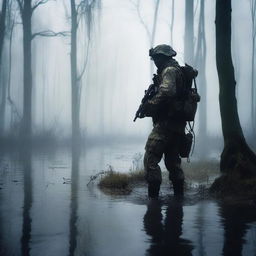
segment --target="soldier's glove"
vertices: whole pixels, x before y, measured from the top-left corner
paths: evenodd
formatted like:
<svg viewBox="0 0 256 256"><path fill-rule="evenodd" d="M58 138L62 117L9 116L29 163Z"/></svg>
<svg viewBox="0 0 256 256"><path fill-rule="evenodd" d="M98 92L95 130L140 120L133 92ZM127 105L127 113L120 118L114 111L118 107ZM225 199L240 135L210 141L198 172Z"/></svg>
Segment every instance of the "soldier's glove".
<svg viewBox="0 0 256 256"><path fill-rule="evenodd" d="M144 104L143 107L143 112L142 110L143 115L141 116L146 117L152 117L156 115L157 109L156 105L152 104L150 100Z"/></svg>

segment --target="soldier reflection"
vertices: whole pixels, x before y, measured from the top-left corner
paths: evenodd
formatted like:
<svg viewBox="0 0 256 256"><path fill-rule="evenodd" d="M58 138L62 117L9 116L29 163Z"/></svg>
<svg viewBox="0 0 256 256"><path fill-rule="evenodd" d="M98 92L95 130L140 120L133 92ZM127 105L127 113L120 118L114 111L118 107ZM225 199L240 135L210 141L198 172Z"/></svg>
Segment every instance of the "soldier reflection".
<svg viewBox="0 0 256 256"><path fill-rule="evenodd" d="M30 254L30 247L29 245L31 237L31 226L32 220L30 215L30 211L32 206L32 177L31 170L32 172L31 163L31 150L32 149L28 148L23 150L21 154L21 160L23 165L24 177L24 195L23 216L23 221L22 232L21 243L22 255L27 256L31 255Z"/></svg>
<svg viewBox="0 0 256 256"><path fill-rule="evenodd" d="M70 221L69 226L70 226L69 247L69 256L71 256L75 255L75 250L77 246L77 220L78 200L78 187L79 169L80 149L79 147L72 146L72 160L71 181L71 192L70 213Z"/></svg>
<svg viewBox="0 0 256 256"><path fill-rule="evenodd" d="M182 199L177 199L173 198L169 203L167 208L166 215L165 219L163 224L163 216L161 212L161 203L157 200L153 200L149 202L148 206L147 211L144 217L144 227L146 232L151 238L151 242L150 247L147 251L147 255L153 255L151 256L162 255L174 255L172 256L192 255L193 247L191 241L185 239L179 238L182 234L183 211L182 204Z"/></svg>
<svg viewBox="0 0 256 256"><path fill-rule="evenodd" d="M242 207L222 204L220 206L220 214L222 218L222 221L224 229L224 242L222 255L227 256L243 256L243 247L246 241L245 236L249 228L249 224L256 221L256 211L255 207ZM256 255L255 247L254 250L249 255Z"/></svg>

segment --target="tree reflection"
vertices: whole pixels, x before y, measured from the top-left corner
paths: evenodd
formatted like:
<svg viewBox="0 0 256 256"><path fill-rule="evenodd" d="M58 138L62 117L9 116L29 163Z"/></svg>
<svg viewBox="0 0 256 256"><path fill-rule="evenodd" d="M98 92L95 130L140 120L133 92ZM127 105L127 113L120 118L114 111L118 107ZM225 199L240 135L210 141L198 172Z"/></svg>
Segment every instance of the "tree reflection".
<svg viewBox="0 0 256 256"><path fill-rule="evenodd" d="M220 205L220 214L222 218L222 221L224 229L224 242L222 255L227 256L239 256L243 255L242 250L243 252L243 247L246 241L245 236L249 228L249 224L256 221L256 211L255 206L253 207L244 206L244 207L225 204L224 203ZM249 255L255 255L256 251L254 251Z"/></svg>
<svg viewBox="0 0 256 256"><path fill-rule="evenodd" d="M79 169L80 149L79 147L73 146L72 149L72 163L71 184L71 192L70 213L70 225L69 223L70 228L69 247L69 254L70 256L74 255L77 244L77 224L78 196L78 187Z"/></svg>
<svg viewBox="0 0 256 256"><path fill-rule="evenodd" d="M175 198L169 202L166 212L166 216L163 224L163 217L161 207L161 203L157 200L153 200L149 202L148 206L147 211L144 217L144 227L146 232L151 238L150 247L147 251L147 255L192 255L193 246L190 240L181 238L182 232L183 215L182 200Z"/></svg>
<svg viewBox="0 0 256 256"><path fill-rule="evenodd" d="M31 255L30 254L30 247L29 245L31 237L31 224L32 220L30 215L30 211L32 206L32 179L31 170L32 172L31 163L31 149L29 148L24 148L21 153L21 158L23 166L24 176L24 198L23 215L23 219L22 234L21 241L22 255L27 256Z"/></svg>

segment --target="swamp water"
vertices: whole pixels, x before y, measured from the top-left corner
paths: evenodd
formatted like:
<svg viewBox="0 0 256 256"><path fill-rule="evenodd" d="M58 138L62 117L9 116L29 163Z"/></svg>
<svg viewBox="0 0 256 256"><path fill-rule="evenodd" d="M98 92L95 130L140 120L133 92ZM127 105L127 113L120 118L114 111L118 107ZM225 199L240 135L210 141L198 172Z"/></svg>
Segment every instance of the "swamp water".
<svg viewBox="0 0 256 256"><path fill-rule="evenodd" d="M196 200L195 191L187 191L183 201L174 198L170 189L162 188L162 195L159 201L147 201L146 187L139 187L129 196L113 196L105 194L98 189L96 182L87 186L91 176L102 170L106 170L110 164L117 171L126 171L138 164L138 154L134 157L135 152L143 152L143 145L119 145L117 146L95 146L77 153L65 149L43 153L27 152L7 154L1 154L0 161L0 255L7 256L24 255L47 256L82 255L95 256L110 256L174 255L214 255L256 255L256 207L226 205L221 202L210 199L204 199Z"/></svg>

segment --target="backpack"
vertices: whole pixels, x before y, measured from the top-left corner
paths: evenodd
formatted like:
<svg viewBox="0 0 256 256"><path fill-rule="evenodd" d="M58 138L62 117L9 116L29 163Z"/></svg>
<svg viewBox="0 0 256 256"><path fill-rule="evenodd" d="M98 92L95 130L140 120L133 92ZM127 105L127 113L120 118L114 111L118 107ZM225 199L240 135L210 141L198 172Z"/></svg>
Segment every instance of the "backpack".
<svg viewBox="0 0 256 256"><path fill-rule="evenodd" d="M187 158L188 163L189 161L189 157L192 146L193 141L195 138L194 129L193 131L194 126L194 123L195 116L197 109L198 102L200 102L200 96L197 91L197 87L195 78L198 74L198 71L194 69L190 66L188 64L184 64L186 65L180 67L182 75L183 81L183 87L181 92L180 93L180 97L182 100L182 110L179 115L182 115L182 119L186 121L188 123L190 130L183 136L181 145L180 146L180 152L179 152L181 157ZM195 140L194 142L192 152L193 152L195 144ZM190 122L193 122L193 123L192 127ZM193 86L193 81L194 83L194 89Z"/></svg>
<svg viewBox="0 0 256 256"><path fill-rule="evenodd" d="M198 102L200 102L200 96L197 91L197 87L195 79L199 72L192 67L187 64L185 64L185 66L180 67L182 72L183 82L183 86L181 94L182 104L183 105L182 109L182 113L180 113L185 121L191 122L194 121L195 116L197 109ZM193 80L194 82L194 89L193 86Z"/></svg>

